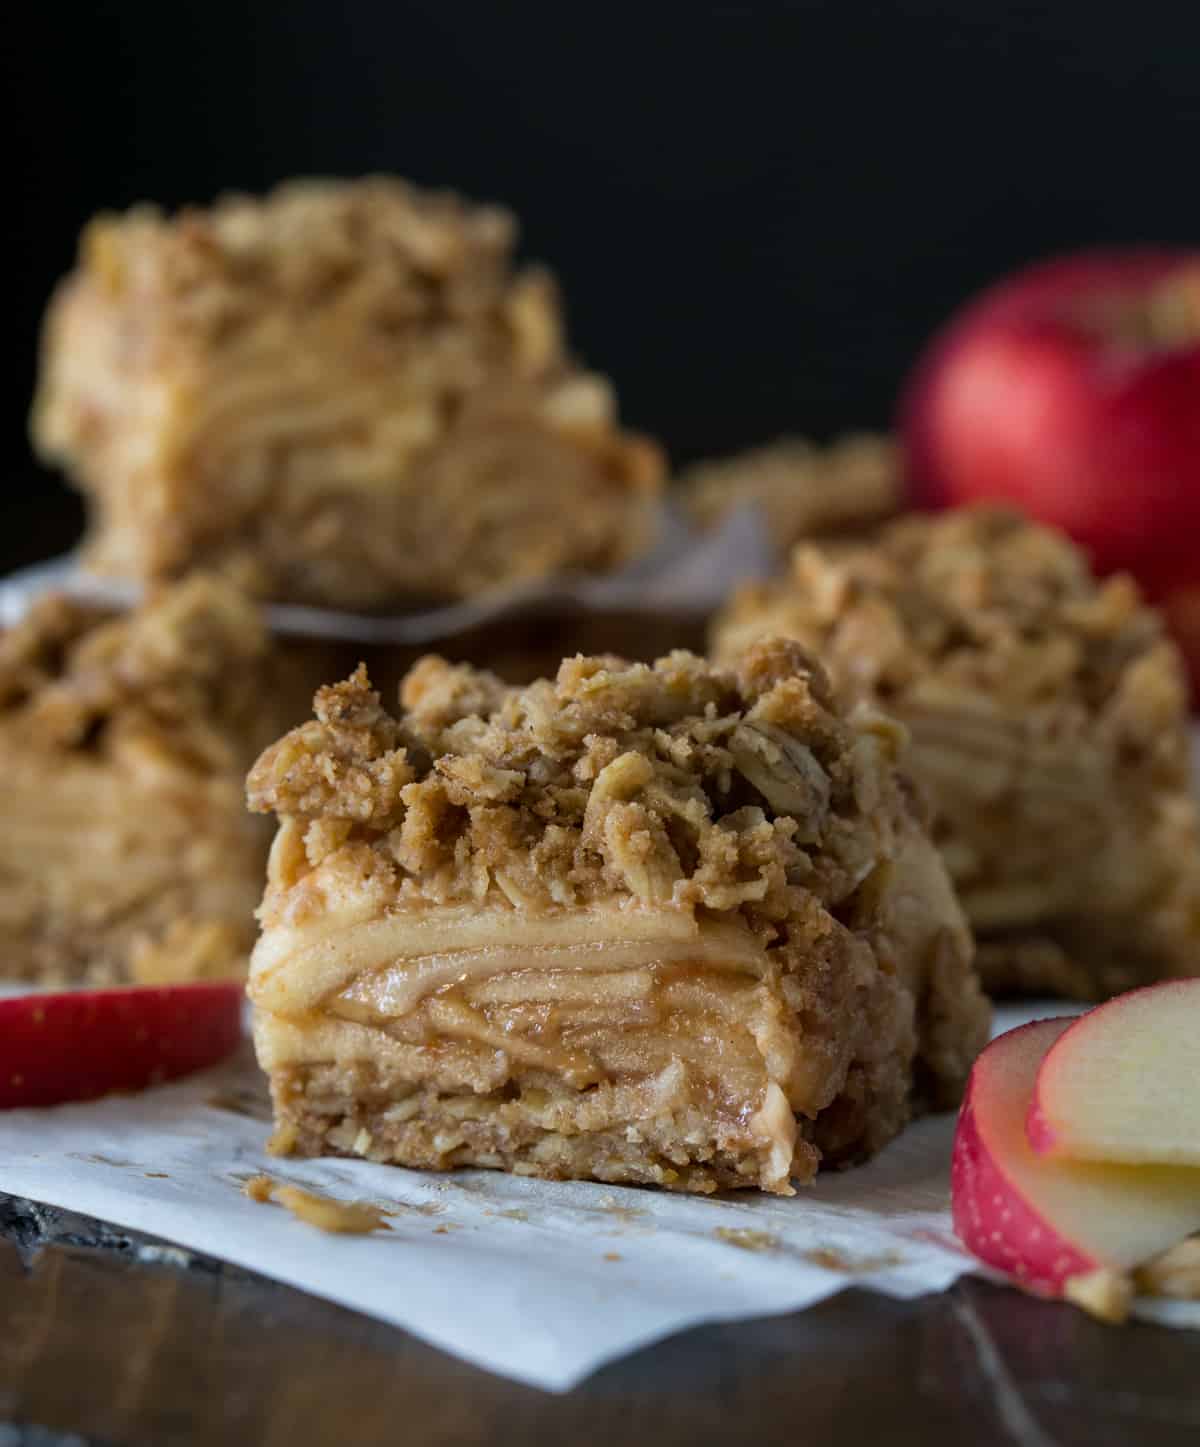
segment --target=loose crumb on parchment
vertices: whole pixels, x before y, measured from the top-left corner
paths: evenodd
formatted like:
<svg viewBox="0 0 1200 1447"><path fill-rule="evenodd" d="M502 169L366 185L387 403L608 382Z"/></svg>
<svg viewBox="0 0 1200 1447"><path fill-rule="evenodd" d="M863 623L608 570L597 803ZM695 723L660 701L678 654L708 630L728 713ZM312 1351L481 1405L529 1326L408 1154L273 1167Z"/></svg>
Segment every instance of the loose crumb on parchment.
<svg viewBox="0 0 1200 1447"><path fill-rule="evenodd" d="M242 1187L243 1193L251 1199L260 1203L265 1203L270 1201L273 1189L276 1183L268 1175L260 1174L246 1179Z"/></svg>
<svg viewBox="0 0 1200 1447"><path fill-rule="evenodd" d="M904 1259L898 1252L885 1252L861 1258L852 1258L833 1248L820 1247L804 1252L804 1259L814 1265L826 1270L848 1274L869 1273L901 1265Z"/></svg>
<svg viewBox="0 0 1200 1447"><path fill-rule="evenodd" d="M246 1181L243 1187L244 1194L260 1203L274 1202L283 1206L299 1219L323 1231L334 1234L368 1234L377 1230L389 1230L385 1210L366 1202L343 1202L292 1185L280 1184L267 1175L257 1175Z"/></svg>
<svg viewBox="0 0 1200 1447"><path fill-rule="evenodd" d="M778 1247L779 1241L776 1236L768 1232L746 1228L716 1227L713 1234L723 1242L747 1251L756 1252L772 1251Z"/></svg>

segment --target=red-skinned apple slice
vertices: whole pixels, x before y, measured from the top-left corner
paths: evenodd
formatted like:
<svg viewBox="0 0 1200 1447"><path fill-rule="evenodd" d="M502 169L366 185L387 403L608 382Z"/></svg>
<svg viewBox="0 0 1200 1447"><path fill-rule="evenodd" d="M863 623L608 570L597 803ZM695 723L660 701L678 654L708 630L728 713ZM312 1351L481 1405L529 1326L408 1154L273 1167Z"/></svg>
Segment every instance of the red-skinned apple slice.
<svg viewBox="0 0 1200 1447"><path fill-rule="evenodd" d="M1037 1072L1044 1055L1074 1023L1070 1018L1032 1023L998 1038L981 1054L972 1072L956 1130L952 1168L952 1196L955 1230L966 1247L984 1262L1018 1279L1026 1288L1051 1296L1062 1296L1070 1279L1106 1268L1125 1271L1159 1254L1200 1228L1200 1172L1188 1167L1142 1166L1066 1162L1037 1156L1027 1141L1025 1126Z"/></svg>
<svg viewBox="0 0 1200 1447"><path fill-rule="evenodd" d="M236 980L179 985L30 995L0 1000L0 1108L48 1105L67 1101L91 1099L111 1092L137 1090L217 1063L235 1049L240 1038L243 988Z"/></svg>
<svg viewBox="0 0 1200 1447"><path fill-rule="evenodd" d="M1036 1153L1079 1160L1200 1166L1200 978L1164 982L1126 993L1081 1016L1052 1046L1039 1066L1027 1122L1027 1135Z"/></svg>

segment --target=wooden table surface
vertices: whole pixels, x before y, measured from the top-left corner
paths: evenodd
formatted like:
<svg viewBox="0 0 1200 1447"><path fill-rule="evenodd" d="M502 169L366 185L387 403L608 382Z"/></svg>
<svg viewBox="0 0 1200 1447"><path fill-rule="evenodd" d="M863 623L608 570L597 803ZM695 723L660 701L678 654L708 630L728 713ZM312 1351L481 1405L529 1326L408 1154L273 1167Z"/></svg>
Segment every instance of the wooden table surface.
<svg viewBox="0 0 1200 1447"><path fill-rule="evenodd" d="M77 1447L86 1444L255 1444L294 1447L328 1443L519 1447L701 1447L710 1443L823 1447L827 1444L950 1447L1077 1447L1172 1447L1200 1443L1200 1335L1140 1325L1114 1330L1070 1308L1047 1305L978 1281L963 1281L948 1293L904 1304L854 1290L804 1313L690 1331L604 1368L569 1395L548 1395L466 1366L398 1330L243 1271L58 1210L0 1194L0 1447Z"/></svg>

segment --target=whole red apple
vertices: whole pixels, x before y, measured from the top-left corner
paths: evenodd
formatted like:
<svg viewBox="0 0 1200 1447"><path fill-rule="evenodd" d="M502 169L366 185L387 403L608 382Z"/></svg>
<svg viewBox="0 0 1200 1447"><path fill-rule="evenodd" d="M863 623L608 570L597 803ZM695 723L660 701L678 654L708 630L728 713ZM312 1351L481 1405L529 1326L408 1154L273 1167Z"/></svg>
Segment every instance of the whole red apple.
<svg viewBox="0 0 1200 1447"><path fill-rule="evenodd" d="M1098 571L1130 570L1173 619L1200 688L1200 251L1142 248L1084 253L1036 265L985 292L954 317L921 358L902 397L900 424L918 504L934 507L979 500L1007 500L1069 533L1087 549Z"/></svg>

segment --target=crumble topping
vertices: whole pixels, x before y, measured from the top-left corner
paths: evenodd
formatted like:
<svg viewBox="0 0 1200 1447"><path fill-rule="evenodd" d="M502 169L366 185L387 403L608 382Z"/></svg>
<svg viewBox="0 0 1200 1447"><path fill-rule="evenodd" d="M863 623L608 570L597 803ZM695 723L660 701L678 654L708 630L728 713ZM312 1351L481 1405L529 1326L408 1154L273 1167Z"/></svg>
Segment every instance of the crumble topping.
<svg viewBox="0 0 1200 1447"><path fill-rule="evenodd" d="M42 747L110 754L130 739L153 740L166 756L205 772L237 769L243 755L232 739L243 740L243 749L262 735L261 670L270 653L269 642L256 608L228 583L198 575L153 597L144 607L120 615L58 593L39 598L20 622L0 636L0 727L15 730L25 742Z"/></svg>
<svg viewBox="0 0 1200 1447"><path fill-rule="evenodd" d="M838 716L821 668L796 644L777 641L754 648L736 672L716 669L690 653L675 653L649 667L607 657L567 659L555 679L517 690L482 672L427 657L403 683L401 715L388 715L361 668L350 680L317 693L316 717L267 750L249 776L250 807L303 821L306 865L365 873L387 897L443 903L496 896L518 908L548 908L625 895L643 902L741 912L754 927L772 931L815 897L829 907L843 906L893 847L909 801L895 782L893 768L903 734L893 723L863 710L852 723Z"/></svg>
<svg viewBox="0 0 1200 1447"><path fill-rule="evenodd" d="M742 623L754 634L769 624L790 636L819 641L839 681L861 694L887 700L932 680L981 692L1018 707L1044 705L1054 709L1056 728L1081 728L1100 710L1112 708L1115 724L1150 742L1164 711L1176 706L1169 676L1156 688L1147 686L1146 669L1130 678L1129 668L1160 648L1169 653L1159 616L1143 605L1135 584L1123 575L1097 583L1082 553L1062 535L1003 509L968 508L936 516L914 515L893 523L869 543L829 549L802 546L794 553L789 578L776 583L752 584L737 594L716 626L716 643L721 657L736 651Z"/></svg>
<svg viewBox="0 0 1200 1447"><path fill-rule="evenodd" d="M823 448L801 438L788 438L729 457L704 461L683 470L678 479L678 491L684 507L698 525L706 529L718 525L734 507L756 505L764 515L772 543L783 550L807 538L861 531L899 512L903 499L902 461L897 443L887 437L853 433Z"/></svg>
<svg viewBox="0 0 1200 1447"><path fill-rule="evenodd" d="M81 263L111 299L171 308L178 326L207 340L227 343L262 310L281 308L298 313L335 308L353 296L355 308L369 309L373 322L372 343L382 358L414 339L414 331L448 319L487 319L495 331L494 344L512 346L526 368L560 363L564 351L553 305L553 284L545 272L529 271L509 293L508 260L516 239L515 218L498 206L471 206L448 192L420 191L397 178L378 176L356 182L301 180L280 184L265 201L245 194L222 195L210 208L184 207L173 219L151 204L136 207L124 215L101 214L88 225L81 239Z"/></svg>

